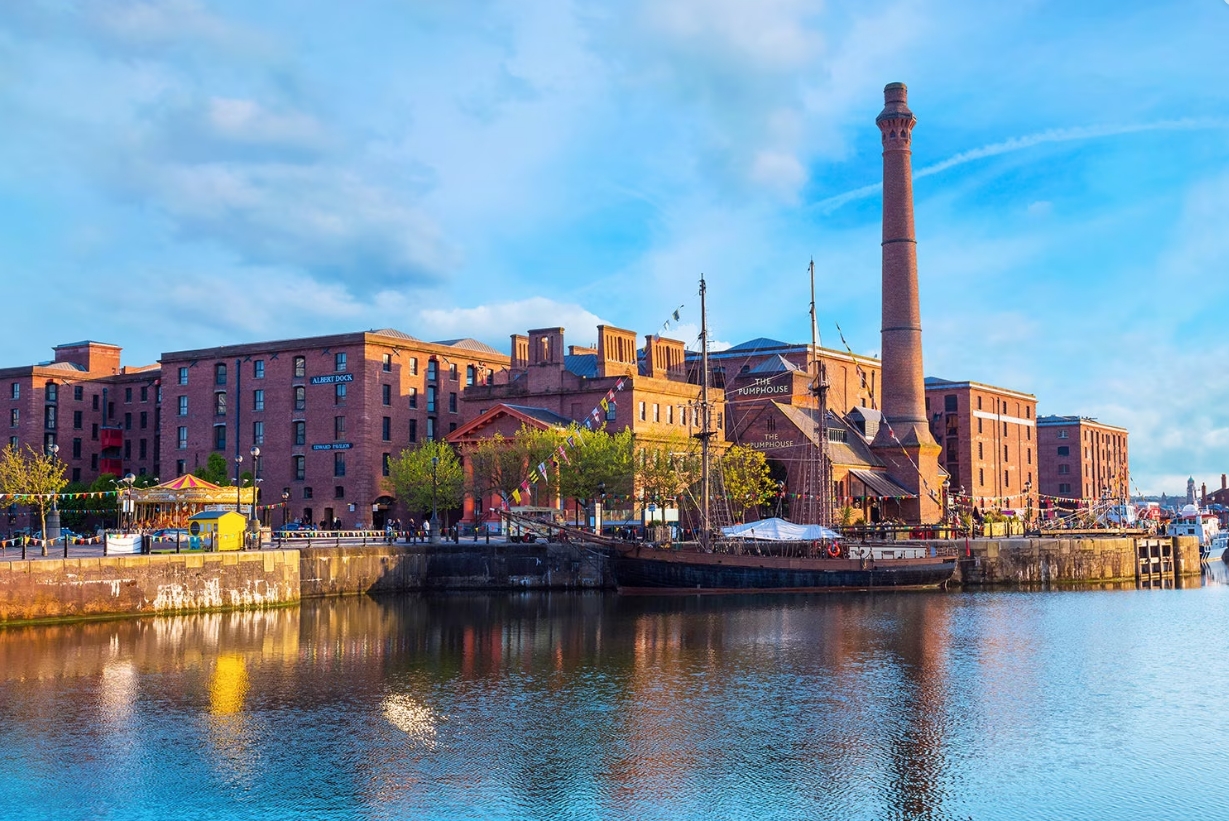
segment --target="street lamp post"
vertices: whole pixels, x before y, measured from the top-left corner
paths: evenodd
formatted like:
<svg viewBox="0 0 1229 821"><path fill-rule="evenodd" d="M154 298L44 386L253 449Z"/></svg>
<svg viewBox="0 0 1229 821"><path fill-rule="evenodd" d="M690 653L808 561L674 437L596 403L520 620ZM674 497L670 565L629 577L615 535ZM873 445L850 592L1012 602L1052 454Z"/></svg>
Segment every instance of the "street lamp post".
<svg viewBox="0 0 1229 821"><path fill-rule="evenodd" d="M432 510L430 536L430 543L435 544L439 542L437 507L437 469L439 460L438 456L433 456L431 460L432 464Z"/></svg>
<svg viewBox="0 0 1229 821"><path fill-rule="evenodd" d="M127 513L127 521L130 529L133 521L132 498L132 489L136 478L134 474L128 472L121 481L126 486L124 499L121 504L121 509L119 526L122 531L124 528L124 514Z"/></svg>
<svg viewBox="0 0 1229 821"><path fill-rule="evenodd" d="M241 513L241 487L240 470L243 459L241 454L234 455L235 469L234 478L236 489L236 513Z"/></svg>
<svg viewBox="0 0 1229 821"><path fill-rule="evenodd" d="M57 503L58 497L58 493L52 495L52 506L49 514L46 528L46 532L42 534L45 541L50 540L58 539L60 531L60 514ZM47 448L48 454L53 461L58 461L58 456L59 448L58 444L52 443Z"/></svg>
<svg viewBox="0 0 1229 821"><path fill-rule="evenodd" d="M281 494L283 517L283 528L288 524L288 504L290 497L290 493L289 488L284 488Z"/></svg>
<svg viewBox="0 0 1229 821"><path fill-rule="evenodd" d="M250 450L250 454L252 458L253 469L252 473L253 477L252 483L253 487L252 501L249 518L251 522L250 529L257 530L256 526L258 494L258 481L260 449L254 445Z"/></svg>
<svg viewBox="0 0 1229 821"><path fill-rule="evenodd" d="M1026 509L1025 526L1026 530L1031 529L1032 509L1033 505L1031 493L1032 485L1031 480L1025 482L1024 490L1026 501Z"/></svg>

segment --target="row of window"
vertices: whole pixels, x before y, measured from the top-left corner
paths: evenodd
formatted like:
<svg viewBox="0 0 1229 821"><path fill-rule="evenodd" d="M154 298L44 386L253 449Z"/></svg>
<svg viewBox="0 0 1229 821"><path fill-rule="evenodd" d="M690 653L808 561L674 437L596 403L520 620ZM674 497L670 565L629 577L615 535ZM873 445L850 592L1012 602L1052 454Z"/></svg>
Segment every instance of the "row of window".
<svg viewBox="0 0 1229 821"><path fill-rule="evenodd" d="M679 406L677 416L678 424L685 426L689 424L693 427L699 427L699 410L693 406ZM675 406L667 404L665 408L664 420L666 424L674 424L676 416L675 411ZM656 423L662 422L662 406L654 402L651 406L652 421ZM638 407L639 421L648 421L648 414L649 408L645 401L640 401ZM612 405L606 411L606 421L615 421L616 406ZM717 427L722 425L719 413Z"/></svg>
<svg viewBox="0 0 1229 821"><path fill-rule="evenodd" d="M226 363L215 363L214 368L214 384L218 386L227 385L228 367ZM306 356L294 356L292 366L293 378L304 378L306 374ZM340 373L348 371L348 353L339 352L334 355L334 372ZM466 386L472 386L478 383L479 369L474 365L466 365ZM438 381L438 360L433 358L427 362L427 378L431 381ZM261 359L253 360L253 378L258 379L265 379L265 361ZM188 385L190 366L178 367L178 385ZM382 354L381 367L382 372L391 372L393 353ZM407 368L410 375L418 375L418 357L408 357ZM455 382L459 380L458 364L449 362L449 380ZM13 398L19 398L19 385L14 383Z"/></svg>
<svg viewBox="0 0 1229 821"><path fill-rule="evenodd" d="M57 406L47 404L44 408L44 429L49 431L56 430L58 426L58 411ZM83 411L73 411L73 422L72 426L74 430L83 430ZM139 429L147 429L149 425L149 416L147 411L141 411L135 418L139 420ZM10 409L10 426L14 428L19 427L20 421L20 409ZM134 415L129 412L124 414L122 427L126 430L133 430Z"/></svg>
<svg viewBox="0 0 1229 821"><path fill-rule="evenodd" d="M44 401L48 403L58 403L59 384L49 380L44 387ZM84 387L76 384L73 388L73 400L78 401L84 401ZM11 399L16 400L20 399L21 393L21 383L15 381L11 386ZM139 391L139 402L149 402L149 386L140 386ZM132 404L134 397L134 391L132 387L125 387L124 392L124 404ZM99 397L96 393L92 397L94 410L99 409ZM161 402L161 389L157 388L156 395L157 401Z"/></svg>
<svg viewBox="0 0 1229 821"><path fill-rule="evenodd" d="M1010 472L1005 470L1003 474L1003 489L1011 488ZM978 468L978 483L979 487L985 487L985 481L984 468ZM1031 484L1033 479L1030 471L1026 476L1026 483Z"/></svg>
<svg viewBox="0 0 1229 821"><path fill-rule="evenodd" d="M226 416L228 407L228 393L223 390L214 393L214 415ZM306 408L306 387L296 385L293 389L293 410L303 412ZM256 388L253 392L252 410L257 411L265 411L265 390ZM335 405L345 404L348 394L348 383L339 383L334 386ZM426 411L433 412L437 411L437 390L435 386L427 386ZM187 395L177 397L177 415L183 417L189 414L189 399ZM392 406L392 385L381 385L381 402L383 406ZM448 413L458 413L459 397L455 391L448 394ZM410 387L408 395L408 408L418 409L418 390ZM17 410L13 409L13 420L17 419Z"/></svg>
<svg viewBox="0 0 1229 821"><path fill-rule="evenodd" d="M944 394L944 412L949 413L958 413L958 396L954 394ZM1001 414L1009 414L1008 401L994 398L993 412ZM1017 402L1015 415L1020 416L1023 410L1023 418L1031 419L1031 406ZM976 396L976 410L983 410L983 396ZM929 409L929 396L925 402Z"/></svg>
<svg viewBox="0 0 1229 821"><path fill-rule="evenodd" d="M307 445L306 422L301 420L292 421L292 445L301 447ZM228 426L222 424L214 425L213 440L213 450L226 450ZM254 445L265 445L265 424L263 420L257 420L252 423L252 441ZM335 416L334 421L334 441L343 441L346 437L346 416ZM180 425L177 429L176 447L181 450L188 449L189 427ZM392 441L392 418L386 416L381 419L381 441ZM411 419L408 424L407 440L411 443L419 442L417 420ZM426 440L435 440L436 419L430 416L426 421ZM450 423L449 433L457 428L456 423ZM95 440L97 438L95 425Z"/></svg>

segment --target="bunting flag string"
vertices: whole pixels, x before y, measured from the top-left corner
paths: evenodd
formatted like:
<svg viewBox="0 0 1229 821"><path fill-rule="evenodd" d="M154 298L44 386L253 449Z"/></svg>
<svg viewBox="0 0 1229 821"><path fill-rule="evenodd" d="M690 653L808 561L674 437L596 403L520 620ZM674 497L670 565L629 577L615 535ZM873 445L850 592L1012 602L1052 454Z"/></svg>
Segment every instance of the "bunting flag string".
<svg viewBox="0 0 1229 821"><path fill-rule="evenodd" d="M535 469L531 468L528 477L523 481L518 489L514 489L510 495L513 504L519 505L523 499L531 498L530 489L540 480L549 483L549 475L548 468L557 468L561 462L571 465L567 451L584 445L584 439L578 429L566 437L564 444L559 445L556 450L558 457L553 456L539 463ZM616 394L625 390L626 377L621 377L585 418L582 424L585 430L592 432L601 429L603 416L611 408L617 408ZM506 497L501 501L505 510L509 507L509 501Z"/></svg>
<svg viewBox="0 0 1229 821"><path fill-rule="evenodd" d="M654 336L660 338L661 334L669 330L671 326L672 321L677 324L680 320L680 313L684 305L680 304L665 321L661 327L659 332Z"/></svg>
<svg viewBox="0 0 1229 821"><path fill-rule="evenodd" d="M0 494L0 502L11 500L15 502L32 501L41 499L70 500L102 498L117 496L120 491L102 491L100 492L63 493L32 494L28 493L8 493Z"/></svg>

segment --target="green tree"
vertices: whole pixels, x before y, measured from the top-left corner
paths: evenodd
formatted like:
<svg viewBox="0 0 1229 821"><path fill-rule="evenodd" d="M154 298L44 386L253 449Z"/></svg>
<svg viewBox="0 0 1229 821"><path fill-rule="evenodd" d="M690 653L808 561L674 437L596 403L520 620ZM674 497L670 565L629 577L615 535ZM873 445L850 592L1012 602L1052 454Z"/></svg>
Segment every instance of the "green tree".
<svg viewBox="0 0 1229 821"><path fill-rule="evenodd" d="M525 467L525 474L520 478L536 478L532 485L530 499L522 498L522 504L536 504L540 506L554 506L554 497L560 494L559 471L550 469L549 463L551 459L557 458L559 446L565 443L566 434L562 428L531 428L523 425L514 438L514 446L523 456ZM547 464L547 473L544 479L538 468L543 464Z"/></svg>
<svg viewBox="0 0 1229 821"><path fill-rule="evenodd" d="M578 429L569 429L565 435L572 436L577 445L566 449L567 457L560 465L559 488L562 496L576 499L587 508L590 502L604 494L608 496L628 496L632 494L634 441L631 431L626 428L610 434L604 428L597 432L582 432Z"/></svg>
<svg viewBox="0 0 1229 821"><path fill-rule="evenodd" d="M737 521L742 521L747 510L769 501L778 488L771 478L770 470L763 452L735 445L731 447L720 457L719 464L721 481L730 504L731 514Z"/></svg>
<svg viewBox="0 0 1229 821"><path fill-rule="evenodd" d="M511 496L527 476L527 457L523 447L518 446L517 437L508 438L498 433L493 436L468 446L466 454L470 461L471 471L469 492L475 500L484 500L494 493L506 502L511 503Z"/></svg>
<svg viewBox="0 0 1229 821"><path fill-rule="evenodd" d="M8 444L0 454L0 492L12 494L28 494L31 507L38 510L44 540L41 551L44 556L48 553L46 541L46 512L54 497L68 484L65 475L66 465L53 455L41 453L27 445L24 452Z"/></svg>
<svg viewBox="0 0 1229 821"><path fill-rule="evenodd" d="M700 479L700 458L693 441L683 436L674 436L666 441L646 444L639 447L635 461L635 481L645 500L659 502L675 499Z"/></svg>
<svg viewBox="0 0 1229 821"><path fill-rule="evenodd" d="M422 443L418 448L404 450L395 458L390 460L389 475L385 480L385 487L411 510L428 511L432 509L433 498L438 509L446 510L459 507L464 497L465 482L462 466L455 450L445 442L434 440Z"/></svg>
<svg viewBox="0 0 1229 821"><path fill-rule="evenodd" d="M195 469L193 475L219 486L230 486L231 482L229 477L230 467L226 458L218 452L211 452L207 458L206 464Z"/></svg>

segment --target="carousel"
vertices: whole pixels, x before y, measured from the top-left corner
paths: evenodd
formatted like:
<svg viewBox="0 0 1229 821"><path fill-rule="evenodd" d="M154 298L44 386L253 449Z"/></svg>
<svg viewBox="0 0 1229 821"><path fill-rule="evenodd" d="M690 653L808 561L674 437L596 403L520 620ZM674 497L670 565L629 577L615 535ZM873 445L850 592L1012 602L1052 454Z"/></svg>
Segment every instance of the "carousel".
<svg viewBox="0 0 1229 821"><path fill-rule="evenodd" d="M188 473L169 482L146 488L134 488L123 493L131 496L135 526L144 529L154 529L186 526L188 517L206 510L237 509L245 515L249 515L256 500L256 488L251 486L238 488L216 485Z"/></svg>

